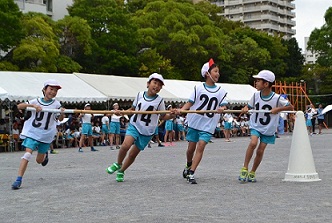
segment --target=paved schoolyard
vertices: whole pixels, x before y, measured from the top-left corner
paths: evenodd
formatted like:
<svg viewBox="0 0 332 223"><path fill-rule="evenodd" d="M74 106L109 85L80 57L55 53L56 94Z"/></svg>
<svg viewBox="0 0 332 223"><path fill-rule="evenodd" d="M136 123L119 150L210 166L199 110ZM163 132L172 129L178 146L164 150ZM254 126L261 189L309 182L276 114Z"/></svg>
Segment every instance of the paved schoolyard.
<svg viewBox="0 0 332 223"><path fill-rule="evenodd" d="M186 142L179 142L173 147L158 148L154 143L151 149L147 149L138 156L135 163L126 171L125 182L119 184L115 180L115 175L108 175L104 169L116 159L118 151L112 151L107 147L97 147L100 152L90 152L86 147L83 153L78 153L76 148L60 149L57 155L50 155L50 162L45 168L33 162L30 163L20 190L11 190L11 184L16 177L19 164L23 152L5 153L0 153L0 196L1 200L0 213L0 222L117 222L121 223L134 222L276 222L296 222L301 223L308 222L332 222L332 173L331 169L332 151L332 130L326 134L316 135L310 138L317 173L322 180L318 182L283 182L287 168L292 136L287 134L278 139L276 144L268 146L262 163L257 172L257 183L240 184L237 179L239 170L242 166L245 150L249 142L249 137L234 138L235 142L227 143L221 139L217 139L207 146L202 162L196 172L197 185L189 185L182 177L182 172L185 162Z"/></svg>

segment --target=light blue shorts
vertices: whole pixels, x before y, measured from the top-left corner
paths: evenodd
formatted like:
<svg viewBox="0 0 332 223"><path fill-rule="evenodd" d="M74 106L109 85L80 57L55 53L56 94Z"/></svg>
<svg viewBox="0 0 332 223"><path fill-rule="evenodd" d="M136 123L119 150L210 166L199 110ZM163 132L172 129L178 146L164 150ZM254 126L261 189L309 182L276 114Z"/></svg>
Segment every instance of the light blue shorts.
<svg viewBox="0 0 332 223"><path fill-rule="evenodd" d="M126 133L126 135L130 135L131 136L135 139L134 143L137 147L139 150L143 151L146 146L147 146L150 141L152 137L153 136L149 136L141 135L133 125L129 124Z"/></svg>
<svg viewBox="0 0 332 223"><path fill-rule="evenodd" d="M181 132L184 131L184 128L182 124L177 124L177 130Z"/></svg>
<svg viewBox="0 0 332 223"><path fill-rule="evenodd" d="M159 130L157 126L154 134L155 135L159 135Z"/></svg>
<svg viewBox="0 0 332 223"><path fill-rule="evenodd" d="M276 139L275 135L271 136L267 136L262 134L256 130L254 129L250 129L251 136L252 135L254 135L258 137L259 139L260 137L260 141L267 144L275 144L275 137Z"/></svg>
<svg viewBox="0 0 332 223"><path fill-rule="evenodd" d="M232 128L232 123L230 122L224 122L224 129L227 130L231 130Z"/></svg>
<svg viewBox="0 0 332 223"><path fill-rule="evenodd" d="M82 133L83 135L92 136L92 127L91 123L83 123L82 126Z"/></svg>
<svg viewBox="0 0 332 223"><path fill-rule="evenodd" d="M102 124L102 133L109 134L110 132L110 131L107 125L106 124Z"/></svg>
<svg viewBox="0 0 332 223"><path fill-rule="evenodd" d="M67 135L66 138L67 139L73 139L74 138L73 135L69 134L71 135Z"/></svg>
<svg viewBox="0 0 332 223"><path fill-rule="evenodd" d="M312 126L312 122L311 119L307 119L306 122L306 126L311 127Z"/></svg>
<svg viewBox="0 0 332 223"><path fill-rule="evenodd" d="M110 133L113 134L120 134L120 122L111 122L110 127Z"/></svg>
<svg viewBox="0 0 332 223"><path fill-rule="evenodd" d="M167 120L165 124L165 130L168 131L173 131L173 121L169 120Z"/></svg>
<svg viewBox="0 0 332 223"><path fill-rule="evenodd" d="M212 134L207 132L196 130L197 129L188 128L187 134L186 136L186 140L192 142L196 142L196 143L201 140L206 142L207 143L209 142L212 136Z"/></svg>
<svg viewBox="0 0 332 223"><path fill-rule="evenodd" d="M37 150L39 154L44 154L48 151L50 147L50 143L46 143L40 142L31 138L25 138L22 144L25 148L29 148L35 151Z"/></svg>

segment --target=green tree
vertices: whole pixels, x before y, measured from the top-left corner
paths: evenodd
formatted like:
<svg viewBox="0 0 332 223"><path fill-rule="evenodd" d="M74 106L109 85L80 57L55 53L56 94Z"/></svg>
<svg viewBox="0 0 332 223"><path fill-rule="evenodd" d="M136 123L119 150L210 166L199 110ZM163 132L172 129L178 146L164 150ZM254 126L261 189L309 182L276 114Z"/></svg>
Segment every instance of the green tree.
<svg viewBox="0 0 332 223"><path fill-rule="evenodd" d="M52 21L44 15L35 13L29 13L24 16L22 23L23 25L23 30L25 34L25 37L20 43L13 51L13 61L19 66L21 70L31 71L50 72L57 72L57 69L55 65L56 58L59 56L59 47L56 36L51 25Z"/></svg>
<svg viewBox="0 0 332 223"><path fill-rule="evenodd" d="M331 84L332 86L332 6L326 12L324 16L325 20L325 24L319 29L314 29L310 35L307 48L317 55L319 56L315 64L306 66L304 72L307 72L306 80L308 84L314 90L310 93L317 94L332 94ZM330 101L331 97L328 98Z"/></svg>
<svg viewBox="0 0 332 223"><path fill-rule="evenodd" d="M10 62L6 61L1 61L0 64L0 71L19 71L19 67L15 65Z"/></svg>
<svg viewBox="0 0 332 223"><path fill-rule="evenodd" d="M229 63L221 64L221 68L222 78L224 82L237 83L250 83L251 76L255 74L271 60L271 56L269 51L265 48L260 46L258 42L250 36L256 36L256 30L251 29L247 27L236 27L233 31L229 31L230 41L225 44L225 49L228 53L230 57Z"/></svg>
<svg viewBox="0 0 332 223"><path fill-rule="evenodd" d="M327 67L332 66L332 7L330 7L326 12L324 17L325 19L325 24L319 29L314 29L311 34L309 38L308 45L308 49L315 53L318 53L318 56L317 63L323 66Z"/></svg>
<svg viewBox="0 0 332 223"><path fill-rule="evenodd" d="M223 61L227 60L227 56L223 48L223 41L226 37L220 28L215 27L213 23L208 16L197 10L195 6L187 1L176 1L171 0L167 1L154 1L147 3L145 7L141 10L136 11L133 21L139 25L139 34L142 39L141 48L147 48L156 49L158 53L165 58L169 59L174 67L174 73L164 75L166 78L173 77L180 79L199 80L201 77L199 72L203 62L207 61L211 57L218 61Z"/></svg>
<svg viewBox="0 0 332 223"><path fill-rule="evenodd" d="M62 19L56 22L56 34L59 39L60 47L60 51L62 55L75 59L81 54L86 55L91 54L92 50L92 45L95 44L91 36L91 28L88 24L86 20L82 19L83 18L66 16Z"/></svg>
<svg viewBox="0 0 332 223"><path fill-rule="evenodd" d="M286 78L293 77L298 77L302 75L302 70L305 59L301 52L301 49L299 48L297 40L294 38L292 38L288 40L283 40L282 42L287 48L288 54L285 58L285 61L287 65L287 70L286 68L285 76Z"/></svg>
<svg viewBox="0 0 332 223"><path fill-rule="evenodd" d="M168 78L177 78L174 76L172 77L174 67L171 65L171 61L168 59L166 59L158 53L157 53L156 49L144 48L146 49L142 49L139 53L138 59L140 64L139 72L139 76L146 77L148 77L150 74L156 72L164 74L162 75L168 74Z"/></svg>
<svg viewBox="0 0 332 223"><path fill-rule="evenodd" d="M17 45L23 36L21 21L20 20L22 16L22 14L19 9L16 3L15 4L13 0L1 0L0 3L0 34L1 32L0 39L0 50L5 51L7 51Z"/></svg>
<svg viewBox="0 0 332 223"><path fill-rule="evenodd" d="M115 74L126 75L137 75L139 64L137 58L137 54L139 50L139 41L135 24L131 20L130 15L123 4L118 3L121 1L109 0L98 1L82 0L76 0L72 6L68 10L71 16L76 16L85 19L91 28L91 35L96 44L92 46L92 55L80 55L78 62L83 65L83 71L91 73Z"/></svg>
<svg viewBox="0 0 332 223"><path fill-rule="evenodd" d="M60 46L67 36L60 32L62 21L59 21L59 25L54 21L45 15L38 13L26 13L22 18L24 37L16 47L9 53L7 55L5 59L12 64L16 66L21 70L27 71L50 72L68 72L68 73L80 71L81 67L78 63L68 56L60 53ZM72 39L81 40L83 41L77 43L77 48L81 47L84 48L84 40L90 36L86 33L83 33L87 36L83 37L73 31L71 26L66 34L70 33ZM84 27L84 23L80 21L82 23L80 27Z"/></svg>

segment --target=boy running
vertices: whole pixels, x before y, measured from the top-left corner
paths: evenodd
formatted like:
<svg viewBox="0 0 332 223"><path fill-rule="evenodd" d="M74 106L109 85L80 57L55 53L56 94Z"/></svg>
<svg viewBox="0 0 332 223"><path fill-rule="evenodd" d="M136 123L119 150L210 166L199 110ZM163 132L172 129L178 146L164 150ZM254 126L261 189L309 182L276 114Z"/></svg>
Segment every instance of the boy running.
<svg viewBox="0 0 332 223"><path fill-rule="evenodd" d="M116 182L124 182L124 172L135 160L137 156L148 144L153 136L158 125L159 114L135 114L130 118L130 122L127 129L125 138L122 144L118 154L117 162L112 164L111 166L106 169L106 173L112 174L117 170ZM135 111L154 111L165 110L165 104L163 99L158 94L164 84L164 80L161 74L153 73L149 77L147 84L148 91L139 92L133 103L132 107L128 110ZM174 118L172 117L175 116L169 113L160 118L167 119ZM128 157L127 154L128 150L129 152ZM117 111L120 113L122 111Z"/></svg>
<svg viewBox="0 0 332 223"><path fill-rule="evenodd" d="M25 103L21 103L16 107L20 110L25 110L28 106L36 109L33 111L29 111L29 116L25 122L21 134L24 139L22 145L25 149L25 154L21 158L18 174L17 178L12 185L12 189L15 190L19 189L21 187L22 181L23 176L27 168L28 164L32 157L32 152L37 150L36 162L42 166L46 166L48 162L48 151L56 133L57 120L62 121L64 117L64 113L59 114L47 112L42 111L43 108L50 109L61 109L62 113L65 110L61 106L60 102L54 99L56 97L58 90L62 88L55 80L49 79L44 83L44 87L42 90L44 97L31 100Z"/></svg>
<svg viewBox="0 0 332 223"><path fill-rule="evenodd" d="M255 173L262 160L265 149L268 144L275 144L275 132L278 126L279 112L289 110L293 110L293 107L288 100L284 98L272 91L272 86L275 80L275 76L274 73L268 70L262 70L256 75L254 75L257 92L255 92L248 105L243 108L243 112L248 112L248 108L256 110L265 110L270 112L268 113L259 112L251 114L249 126L250 126L251 141L248 146L246 153L243 167L240 171L239 181L244 182L256 182L256 175ZM257 146L256 155L252 168L250 172L248 172L248 166ZM260 143L258 145L258 139L260 139Z"/></svg>
<svg viewBox="0 0 332 223"><path fill-rule="evenodd" d="M201 114L193 113L188 113L187 116L188 126L188 130L186 138L188 142L188 148L186 153L187 161L186 166L183 172L183 177L187 179L190 184L195 184L197 183L194 176L195 171L201 161L206 144L209 142L216 128L218 122L220 118L220 114L210 113ZM206 82L196 85L188 101L177 113L180 113L185 110L213 110L217 109L219 113L222 113L227 103L225 99L227 93L220 87L215 84L219 79L220 76L218 67L211 58L210 61L204 64L201 70L201 74Z"/></svg>

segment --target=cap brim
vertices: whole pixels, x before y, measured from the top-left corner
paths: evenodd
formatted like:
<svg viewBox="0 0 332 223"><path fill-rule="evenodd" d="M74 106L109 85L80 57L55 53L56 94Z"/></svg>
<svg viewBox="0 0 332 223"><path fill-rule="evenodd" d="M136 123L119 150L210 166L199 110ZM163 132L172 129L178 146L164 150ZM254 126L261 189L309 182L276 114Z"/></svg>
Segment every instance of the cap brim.
<svg viewBox="0 0 332 223"><path fill-rule="evenodd" d="M61 89L61 86L57 85L46 84L48 85L45 86L57 87L55 88Z"/></svg>

